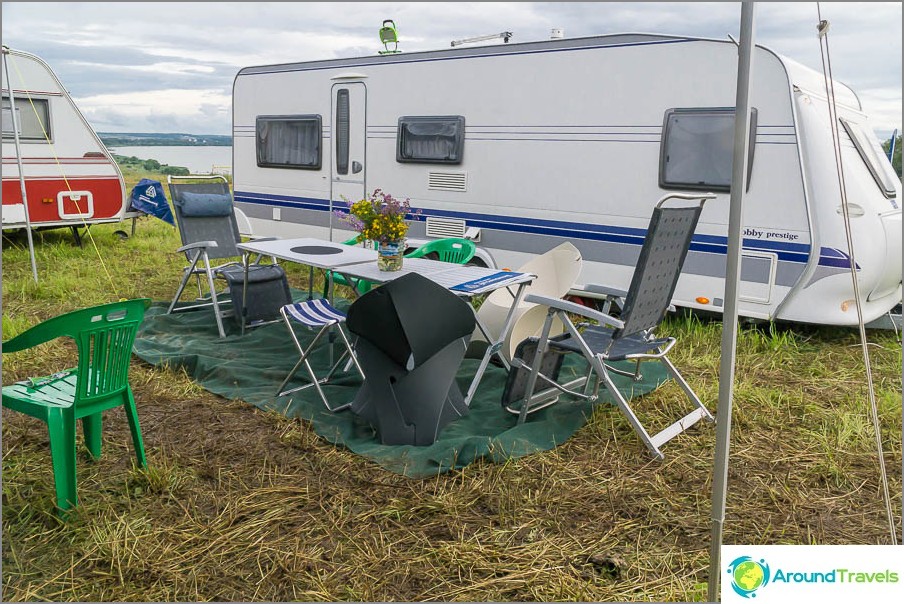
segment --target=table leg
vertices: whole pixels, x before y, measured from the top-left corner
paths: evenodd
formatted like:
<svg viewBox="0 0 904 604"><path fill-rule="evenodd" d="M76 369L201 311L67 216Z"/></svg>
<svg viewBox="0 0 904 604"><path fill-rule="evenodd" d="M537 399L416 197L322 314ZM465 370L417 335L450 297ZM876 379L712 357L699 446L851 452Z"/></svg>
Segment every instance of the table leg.
<svg viewBox="0 0 904 604"><path fill-rule="evenodd" d="M333 270L326 270L324 276L326 280L326 292L328 301L332 306L334 299L334 295ZM335 337L334 326L330 326L328 329L329 355L329 362L330 366L333 366L334 360L334 355Z"/></svg>
<svg viewBox="0 0 904 604"><path fill-rule="evenodd" d="M250 261L248 252L243 252L242 259L244 272L242 298L242 307L239 311L240 319L240 331L241 335L244 335L245 329L245 322L247 303L247 290L249 274L249 263Z"/></svg>
<svg viewBox="0 0 904 604"><path fill-rule="evenodd" d="M465 397L465 405L469 406L475 394L480 381L493 355L497 355L507 370L510 368L509 364L500 352L504 344L505 338L513 326L515 313L526 292L527 281L519 284L502 328L498 336L494 339L475 313L478 328L489 343Z"/></svg>

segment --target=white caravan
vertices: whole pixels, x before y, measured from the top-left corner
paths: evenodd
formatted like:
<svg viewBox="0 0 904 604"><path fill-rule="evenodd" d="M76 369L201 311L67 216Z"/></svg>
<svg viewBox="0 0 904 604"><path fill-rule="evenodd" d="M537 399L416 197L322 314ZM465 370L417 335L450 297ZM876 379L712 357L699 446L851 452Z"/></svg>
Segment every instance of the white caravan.
<svg viewBox="0 0 904 604"><path fill-rule="evenodd" d="M77 228L100 222L120 222L124 216L128 202L121 172L105 146L88 123L50 67L38 56L4 47L4 65L2 80L2 229L23 228L27 226L19 171L20 161L24 176L29 220L32 228L49 227L72 227L77 236ZM15 142L13 123L18 126L20 157ZM12 100L15 106L15 118L12 112Z"/></svg>
<svg viewBox="0 0 904 604"><path fill-rule="evenodd" d="M233 92L234 176L235 201L251 219L256 233L278 236L317 236L342 241L352 234L332 211L379 188L398 197L409 197L425 219L413 222L410 237L472 236L497 266L513 267L568 240L581 250L584 261L580 282L627 288L654 204L667 190L710 191L719 194L704 210L673 300L677 305L720 312L724 287L738 46L729 41L649 34L623 34L595 37L250 67L237 73ZM740 314L753 318L844 325L857 322L825 83L821 74L758 46L753 62L751 162L745 206ZM850 206L855 256L866 323L885 314L902 300L902 249L901 184L884 155L854 92L837 81L834 85L845 187Z"/></svg>

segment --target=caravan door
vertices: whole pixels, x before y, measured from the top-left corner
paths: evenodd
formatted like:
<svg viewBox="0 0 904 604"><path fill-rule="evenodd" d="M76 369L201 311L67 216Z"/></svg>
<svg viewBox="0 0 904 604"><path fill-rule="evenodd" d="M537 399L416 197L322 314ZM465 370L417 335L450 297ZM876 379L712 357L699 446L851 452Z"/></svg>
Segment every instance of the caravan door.
<svg viewBox="0 0 904 604"><path fill-rule="evenodd" d="M333 233L334 228L348 230L349 226L338 221L332 210L346 208L345 201L354 202L364 198L366 193L366 88L363 82L337 83L332 86L332 113L331 150L332 156L331 187L330 239L334 240Z"/></svg>

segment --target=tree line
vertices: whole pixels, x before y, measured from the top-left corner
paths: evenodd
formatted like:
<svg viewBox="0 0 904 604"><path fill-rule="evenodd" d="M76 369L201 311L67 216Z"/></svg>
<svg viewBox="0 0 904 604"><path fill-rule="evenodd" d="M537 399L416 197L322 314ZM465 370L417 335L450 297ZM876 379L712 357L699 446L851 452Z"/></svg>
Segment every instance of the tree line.
<svg viewBox="0 0 904 604"><path fill-rule="evenodd" d="M892 165L900 179L902 175L902 160L901 149L902 137L898 135L895 141L895 148L892 160ZM882 143L882 147L886 154L886 157L892 141L889 140Z"/></svg>
<svg viewBox="0 0 904 604"><path fill-rule="evenodd" d="M188 167L174 166L163 164L154 159L143 160L134 156L127 157L113 154L113 158L119 164L143 169L147 171L161 173L165 175L182 176L190 175Z"/></svg>

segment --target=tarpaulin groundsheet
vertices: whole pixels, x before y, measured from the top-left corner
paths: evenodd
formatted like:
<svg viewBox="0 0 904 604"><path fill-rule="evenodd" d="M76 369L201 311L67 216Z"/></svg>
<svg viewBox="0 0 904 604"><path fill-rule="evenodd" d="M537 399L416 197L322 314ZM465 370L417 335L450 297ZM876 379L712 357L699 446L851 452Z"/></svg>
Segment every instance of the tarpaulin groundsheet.
<svg viewBox="0 0 904 604"><path fill-rule="evenodd" d="M569 399L532 414L524 424L517 426L517 417L501 408L500 400L508 371L491 363L484 375L467 415L447 425L432 446L383 445L369 424L348 410L337 413L328 412L312 387L286 396L275 398L277 388L298 359L299 355L283 322L248 329L243 336L233 320L226 320L227 337L220 340L211 309L204 309L166 315L166 303L157 302L149 308L135 342L134 351L139 358L153 365L183 368L194 381L209 391L228 399L240 399L265 410L274 410L287 416L310 421L316 433L331 443L343 446L393 472L416 478L426 477L464 467L480 458L498 462L553 448L567 440L585 423L591 412L591 403ZM626 398L636 397L652 391L666 380L666 371L657 363L646 363L643 382L634 382L629 378L613 376ZM322 388L333 406L351 401L361 385L361 377L354 370L348 374L340 374ZM324 376L329 368L330 347L324 340L315 350L310 360L317 376ZM467 391L480 360L466 358L459 369L456 378L463 392ZM567 361L560 377L567 378L584 369L585 363ZM296 375L296 386L306 383L303 367ZM599 405L612 401L601 388ZM302 329L297 332L309 342L313 334ZM336 307L347 309L347 302L337 300ZM342 347L338 341L333 354L340 355Z"/></svg>

